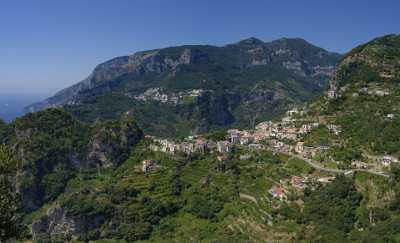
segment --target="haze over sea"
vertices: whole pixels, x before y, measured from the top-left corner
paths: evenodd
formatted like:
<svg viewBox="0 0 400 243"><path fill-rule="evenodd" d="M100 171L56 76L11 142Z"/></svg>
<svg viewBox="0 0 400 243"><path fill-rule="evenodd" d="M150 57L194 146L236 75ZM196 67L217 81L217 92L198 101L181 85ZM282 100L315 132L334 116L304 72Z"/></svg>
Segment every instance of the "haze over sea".
<svg viewBox="0 0 400 243"><path fill-rule="evenodd" d="M23 108L28 105L36 101L43 99L46 96L36 95L18 95L6 94L8 95L1 94L0 97L0 118L5 121L8 122L12 121L15 118L19 116L23 115Z"/></svg>

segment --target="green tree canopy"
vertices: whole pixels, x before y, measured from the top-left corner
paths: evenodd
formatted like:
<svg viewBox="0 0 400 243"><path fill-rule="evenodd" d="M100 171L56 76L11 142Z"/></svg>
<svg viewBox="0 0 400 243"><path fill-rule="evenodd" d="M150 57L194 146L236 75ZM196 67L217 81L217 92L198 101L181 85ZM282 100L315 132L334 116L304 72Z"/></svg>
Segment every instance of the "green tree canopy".
<svg viewBox="0 0 400 243"><path fill-rule="evenodd" d="M24 233L23 227L17 223L17 219L18 195L15 191L15 189L10 181L10 177L16 172L17 166L17 161L13 155L11 150L4 145L0 145L0 243L12 239L19 239L23 237Z"/></svg>

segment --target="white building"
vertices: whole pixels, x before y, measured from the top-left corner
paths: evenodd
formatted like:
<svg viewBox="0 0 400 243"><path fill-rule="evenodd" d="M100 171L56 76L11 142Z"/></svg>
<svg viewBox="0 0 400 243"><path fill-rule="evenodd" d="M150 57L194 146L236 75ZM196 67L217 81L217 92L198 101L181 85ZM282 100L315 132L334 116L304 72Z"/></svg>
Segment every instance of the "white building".
<svg viewBox="0 0 400 243"><path fill-rule="evenodd" d="M237 144L241 143L241 137L240 133L232 133L230 136L230 142L233 144Z"/></svg>
<svg viewBox="0 0 400 243"><path fill-rule="evenodd" d="M221 153L230 153L232 150L231 144L227 141L218 141L217 144L217 151Z"/></svg>
<svg viewBox="0 0 400 243"><path fill-rule="evenodd" d="M303 153L304 151L304 142L298 142L295 147L295 151L298 153Z"/></svg>
<svg viewBox="0 0 400 243"><path fill-rule="evenodd" d="M290 117L295 115L299 113L299 110L296 108L292 108L294 109L289 110L286 112L287 116L291 116Z"/></svg>
<svg viewBox="0 0 400 243"><path fill-rule="evenodd" d="M328 124L327 126L328 130L336 135L339 135L342 131L341 126L332 124Z"/></svg>
<svg viewBox="0 0 400 243"><path fill-rule="evenodd" d="M393 114L387 114L387 118L392 119L396 116Z"/></svg>
<svg viewBox="0 0 400 243"><path fill-rule="evenodd" d="M336 90L330 89L332 90L328 90L327 96L329 97L327 98L334 99L338 97L337 94Z"/></svg>
<svg viewBox="0 0 400 243"><path fill-rule="evenodd" d="M240 143L241 145L245 145L253 142L254 141L254 137L250 135L246 135L248 136L242 136L240 139Z"/></svg>
<svg viewBox="0 0 400 243"><path fill-rule="evenodd" d="M394 157L390 156L384 156L380 158L378 158L378 162L380 162L382 166L387 167L391 165L393 163L397 163L398 161L398 159Z"/></svg>
<svg viewBox="0 0 400 243"><path fill-rule="evenodd" d="M155 161L151 160L144 160L142 163L142 170L145 174L146 173L152 169L150 168L153 168L155 164Z"/></svg>

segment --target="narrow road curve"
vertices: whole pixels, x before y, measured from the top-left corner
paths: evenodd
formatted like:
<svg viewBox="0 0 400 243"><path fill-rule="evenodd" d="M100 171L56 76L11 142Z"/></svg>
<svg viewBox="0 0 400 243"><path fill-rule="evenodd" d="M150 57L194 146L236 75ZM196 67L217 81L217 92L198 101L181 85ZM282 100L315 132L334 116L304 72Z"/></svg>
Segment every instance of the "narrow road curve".
<svg viewBox="0 0 400 243"><path fill-rule="evenodd" d="M250 195L242 193L239 193L240 198L249 200L257 204L258 206L258 202L256 198Z"/></svg>
<svg viewBox="0 0 400 243"><path fill-rule="evenodd" d="M344 170L330 168L326 168L318 164L314 161L308 158L305 158L299 155L290 152L288 153L283 153L290 156L291 157L298 158L296 159L302 160L308 163L309 165L318 170L333 173L345 173L348 171Z"/></svg>
<svg viewBox="0 0 400 243"><path fill-rule="evenodd" d="M291 152L279 152L289 156L292 157L305 161L307 163L312 167L318 170L327 172L332 173L343 174L350 173L356 171L365 172L379 176L382 176L388 178L391 176L389 173L383 172L379 172L371 170L364 169L360 169L342 170L338 169L326 168L318 164L319 163L308 158L304 158L304 157L297 154L295 154Z"/></svg>

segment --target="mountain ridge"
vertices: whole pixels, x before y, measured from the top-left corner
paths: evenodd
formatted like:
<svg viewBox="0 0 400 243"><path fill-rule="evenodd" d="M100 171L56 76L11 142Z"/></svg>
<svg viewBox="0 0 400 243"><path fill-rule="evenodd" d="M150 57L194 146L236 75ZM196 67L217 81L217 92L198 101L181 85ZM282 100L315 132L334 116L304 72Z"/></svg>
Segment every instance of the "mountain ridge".
<svg viewBox="0 0 400 243"><path fill-rule="evenodd" d="M163 49L176 48L185 48L196 47L200 46L205 47L219 48L220 47L211 45L184 45L180 46L176 46L135 52L135 54L116 57L102 63L96 66L93 71L88 77L77 83L69 87L63 89L58 92L53 96L49 98L42 102L35 103L25 108L28 111L33 112L44 108L53 107L53 100L59 97L75 95L79 92L83 90L92 88L90 81L93 77L93 75L96 71L102 67L107 65L121 60L128 61L129 58L137 55L140 56L142 55L145 56L150 53L156 53ZM272 44L289 40L289 41L298 40L307 44L312 45L303 39L299 38L282 38L269 42L265 42L255 37L250 37L233 44L228 44L221 47L222 48L236 45L247 44L253 45ZM64 104L64 101L59 102L55 102L56 106ZM319 48L323 51L327 51L321 48ZM341 54L335 53L337 55Z"/></svg>
<svg viewBox="0 0 400 243"><path fill-rule="evenodd" d="M82 120L89 120L117 118L125 112L134 109L138 112L140 125L149 124L147 131L156 135L178 130L178 126L185 126L184 133L202 132L219 127L225 127L235 123L247 124L249 117L244 122L239 114L248 113L255 113L254 117L265 116L272 117L283 111L288 105L306 100L322 92L334 70L334 66L340 57L339 54L329 52L298 38L292 39L286 38L268 42L264 42L255 38L248 38L233 44L229 44L221 47L209 45L187 45L142 51L126 56L117 57L97 65L89 77L45 100L27 107L28 111L33 112L47 108L64 106ZM151 121L145 119L152 113L146 107L158 105L167 106L163 110L169 110L173 114L178 114L173 118L167 118L170 114L153 117ZM213 107L220 107L223 115L216 119L209 112ZM113 110L103 107L106 105L113 106ZM149 100L141 97L149 96L154 96ZM166 128L160 131L157 124ZM183 119L193 121L183 123ZM270 108L262 108L263 104ZM253 103L252 108L247 104Z"/></svg>

